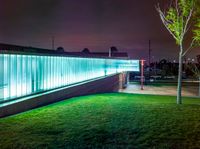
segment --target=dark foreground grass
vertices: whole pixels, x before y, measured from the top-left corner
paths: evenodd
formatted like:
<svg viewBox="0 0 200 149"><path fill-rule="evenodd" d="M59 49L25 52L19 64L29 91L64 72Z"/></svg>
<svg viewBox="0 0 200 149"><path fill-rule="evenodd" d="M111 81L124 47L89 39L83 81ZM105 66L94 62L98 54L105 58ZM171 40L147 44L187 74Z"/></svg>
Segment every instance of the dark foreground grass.
<svg viewBox="0 0 200 149"><path fill-rule="evenodd" d="M120 94L116 94L104 94L75 98L30 111L7 118L0 119L0 149L7 148L22 148L26 149L33 148L67 148L71 149L75 148L79 149L86 148L109 148L113 149L120 148L124 149L127 148L157 148L155 149L168 148L180 149L187 148L200 148L200 99L196 99L184 98L184 104L180 106L175 104L175 97L163 96L142 95Z"/></svg>

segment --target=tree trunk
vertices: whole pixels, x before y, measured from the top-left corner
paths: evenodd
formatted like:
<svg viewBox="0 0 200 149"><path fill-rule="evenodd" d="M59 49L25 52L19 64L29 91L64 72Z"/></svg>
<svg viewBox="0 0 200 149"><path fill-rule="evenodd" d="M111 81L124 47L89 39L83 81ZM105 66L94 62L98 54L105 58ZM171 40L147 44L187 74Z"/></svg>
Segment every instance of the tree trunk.
<svg viewBox="0 0 200 149"><path fill-rule="evenodd" d="M177 93L177 104L182 104L182 45L181 48L179 55L179 65L178 78Z"/></svg>

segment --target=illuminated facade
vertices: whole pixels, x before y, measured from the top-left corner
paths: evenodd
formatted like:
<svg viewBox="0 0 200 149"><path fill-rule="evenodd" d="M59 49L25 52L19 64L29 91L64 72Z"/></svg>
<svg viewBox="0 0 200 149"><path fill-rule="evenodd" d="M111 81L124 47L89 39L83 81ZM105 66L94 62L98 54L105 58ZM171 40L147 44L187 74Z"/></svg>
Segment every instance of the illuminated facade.
<svg viewBox="0 0 200 149"><path fill-rule="evenodd" d="M139 71L139 60L129 60L113 59L93 58L73 57L50 55L37 55L8 53L2 52L0 55L0 102L4 102L14 99L34 94L39 93L58 88L93 79L126 71Z"/></svg>

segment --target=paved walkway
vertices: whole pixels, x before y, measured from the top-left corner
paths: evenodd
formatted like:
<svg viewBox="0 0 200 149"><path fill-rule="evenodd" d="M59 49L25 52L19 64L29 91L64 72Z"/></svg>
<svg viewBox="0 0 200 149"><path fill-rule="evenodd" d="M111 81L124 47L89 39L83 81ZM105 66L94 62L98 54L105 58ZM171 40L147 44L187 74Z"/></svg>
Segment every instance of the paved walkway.
<svg viewBox="0 0 200 149"><path fill-rule="evenodd" d="M141 90L141 86L138 84L129 84L127 88L125 89L120 90L120 92L127 93L132 93L145 94L162 95L176 95L177 87L175 86L164 85L160 86L150 85L146 85L144 86L144 90ZM198 94L198 87L196 86L184 86L182 91L182 95L185 96L197 96Z"/></svg>

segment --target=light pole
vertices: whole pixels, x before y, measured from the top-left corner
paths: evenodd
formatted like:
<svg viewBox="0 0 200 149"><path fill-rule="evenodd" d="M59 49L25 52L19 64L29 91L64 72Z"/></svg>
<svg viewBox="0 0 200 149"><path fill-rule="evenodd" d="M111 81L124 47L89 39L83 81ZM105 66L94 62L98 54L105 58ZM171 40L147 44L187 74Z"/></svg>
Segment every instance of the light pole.
<svg viewBox="0 0 200 149"><path fill-rule="evenodd" d="M139 60L141 61L141 90L144 90L144 64L145 60L141 59L143 60Z"/></svg>
<svg viewBox="0 0 200 149"><path fill-rule="evenodd" d="M55 50L55 46L54 48L55 44L55 38L56 37L52 36L52 50Z"/></svg>

